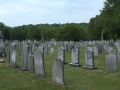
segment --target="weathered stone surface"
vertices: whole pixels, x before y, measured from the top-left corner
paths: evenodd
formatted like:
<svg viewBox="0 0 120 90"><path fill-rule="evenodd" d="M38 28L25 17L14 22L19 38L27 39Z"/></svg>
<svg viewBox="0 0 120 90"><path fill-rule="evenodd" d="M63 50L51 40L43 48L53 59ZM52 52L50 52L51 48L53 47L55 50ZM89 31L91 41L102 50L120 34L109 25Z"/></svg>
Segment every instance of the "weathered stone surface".
<svg viewBox="0 0 120 90"><path fill-rule="evenodd" d="M64 85L64 65L62 61L60 59L56 58L55 58L52 63L52 82L53 82Z"/></svg>

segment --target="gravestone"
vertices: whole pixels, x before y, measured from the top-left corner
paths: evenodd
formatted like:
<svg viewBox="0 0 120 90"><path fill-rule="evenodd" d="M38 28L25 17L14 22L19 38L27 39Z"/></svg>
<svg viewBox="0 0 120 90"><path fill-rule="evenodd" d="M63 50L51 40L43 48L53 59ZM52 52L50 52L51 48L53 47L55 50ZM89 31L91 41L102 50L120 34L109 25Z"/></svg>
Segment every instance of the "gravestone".
<svg viewBox="0 0 120 90"><path fill-rule="evenodd" d="M109 54L111 55L107 55L106 58L106 70L108 71L113 72L117 71L116 62L116 55L115 55Z"/></svg>
<svg viewBox="0 0 120 90"><path fill-rule="evenodd" d="M16 47L15 43L12 43L11 46L11 61L10 65L15 68L16 66L17 68L16 56Z"/></svg>
<svg viewBox="0 0 120 90"><path fill-rule="evenodd" d="M56 58L52 61L52 82L64 85L64 65L62 61L60 59Z"/></svg>
<svg viewBox="0 0 120 90"><path fill-rule="evenodd" d="M85 62L86 66L85 64L84 68L94 69L98 68L94 65L94 53L92 49L88 48L87 48L85 52Z"/></svg>
<svg viewBox="0 0 120 90"><path fill-rule="evenodd" d="M29 46L28 45L24 45L23 47L22 58L21 67L19 67L23 70L27 70L27 66L28 58L29 52L28 54L29 50Z"/></svg>
<svg viewBox="0 0 120 90"><path fill-rule="evenodd" d="M72 51L71 55L72 53L71 57L72 61L71 59L71 63L69 63L70 65L75 66L81 66L79 63L79 49L78 48L74 48L73 47Z"/></svg>
<svg viewBox="0 0 120 90"><path fill-rule="evenodd" d="M8 50L6 53L6 61L7 65L10 65L10 52Z"/></svg>
<svg viewBox="0 0 120 90"><path fill-rule="evenodd" d="M62 60L63 63L66 64L67 64L65 61L65 49L63 47L59 47L61 48L58 48L58 57L61 61Z"/></svg>
<svg viewBox="0 0 120 90"><path fill-rule="evenodd" d="M42 54L40 50L36 50L34 54L34 57L36 69L36 74L41 77L45 78L46 77L45 73L44 60L43 54Z"/></svg>
<svg viewBox="0 0 120 90"><path fill-rule="evenodd" d="M44 45L44 54L47 55L48 55L48 44L46 42Z"/></svg>
<svg viewBox="0 0 120 90"><path fill-rule="evenodd" d="M118 48L118 62L120 65L120 48Z"/></svg>
<svg viewBox="0 0 120 90"><path fill-rule="evenodd" d="M94 56L97 57L98 55L98 48L96 44L93 48L94 48Z"/></svg>
<svg viewBox="0 0 120 90"><path fill-rule="evenodd" d="M33 55L29 55L28 60L28 72L34 73L34 59Z"/></svg>
<svg viewBox="0 0 120 90"><path fill-rule="evenodd" d="M54 54L54 48L50 48L50 55L53 56Z"/></svg>

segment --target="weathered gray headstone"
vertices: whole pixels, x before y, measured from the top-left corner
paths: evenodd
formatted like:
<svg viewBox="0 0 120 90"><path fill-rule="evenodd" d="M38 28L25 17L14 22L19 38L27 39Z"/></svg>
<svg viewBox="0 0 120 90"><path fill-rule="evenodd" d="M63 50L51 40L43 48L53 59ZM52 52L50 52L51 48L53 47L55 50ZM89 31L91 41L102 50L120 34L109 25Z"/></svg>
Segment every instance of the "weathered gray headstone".
<svg viewBox="0 0 120 90"><path fill-rule="evenodd" d="M46 77L45 73L44 60L43 54L42 54L40 50L36 50L34 54L34 57L36 69L36 74L41 77L45 78Z"/></svg>
<svg viewBox="0 0 120 90"><path fill-rule="evenodd" d="M66 64L67 64L65 61L65 49L63 47L59 47L61 48L58 48L58 57L61 61L62 60L63 63Z"/></svg>
<svg viewBox="0 0 120 90"><path fill-rule="evenodd" d="M29 46L28 45L24 45L23 47L22 58L21 67L20 68L24 70L27 70L27 67L28 57L29 53L28 55L29 50Z"/></svg>
<svg viewBox="0 0 120 90"><path fill-rule="evenodd" d="M10 52L8 50L6 53L6 61L7 65L10 65Z"/></svg>
<svg viewBox="0 0 120 90"><path fill-rule="evenodd" d="M97 58L98 54L98 47L96 46L92 47L94 48L94 56L96 56Z"/></svg>
<svg viewBox="0 0 120 90"><path fill-rule="evenodd" d="M115 55L109 54L111 55L107 55L106 58L106 70L108 71L113 72L117 71L116 62L116 55Z"/></svg>
<svg viewBox="0 0 120 90"><path fill-rule="evenodd" d="M98 68L94 65L94 53L92 49L88 48L87 47L85 54L85 60L86 66L85 64L84 68L94 69Z"/></svg>
<svg viewBox="0 0 120 90"><path fill-rule="evenodd" d="M13 67L17 67L16 56L16 47L15 43L12 43L11 46L11 66Z"/></svg>
<svg viewBox="0 0 120 90"><path fill-rule="evenodd" d="M71 57L72 61L71 59L71 63L69 63L70 65L75 66L81 66L79 63L79 49L78 48L74 48L73 47L72 51L71 55L72 53Z"/></svg>
<svg viewBox="0 0 120 90"><path fill-rule="evenodd" d="M120 48L118 48L118 62L120 65Z"/></svg>
<svg viewBox="0 0 120 90"><path fill-rule="evenodd" d="M53 82L64 85L64 67L63 63L60 59L56 58L52 61L52 82Z"/></svg>
<svg viewBox="0 0 120 90"><path fill-rule="evenodd" d="M50 48L50 55L53 56L54 54L54 48Z"/></svg>
<svg viewBox="0 0 120 90"><path fill-rule="evenodd" d="M28 72L34 73L34 59L33 55L29 55L28 60Z"/></svg>

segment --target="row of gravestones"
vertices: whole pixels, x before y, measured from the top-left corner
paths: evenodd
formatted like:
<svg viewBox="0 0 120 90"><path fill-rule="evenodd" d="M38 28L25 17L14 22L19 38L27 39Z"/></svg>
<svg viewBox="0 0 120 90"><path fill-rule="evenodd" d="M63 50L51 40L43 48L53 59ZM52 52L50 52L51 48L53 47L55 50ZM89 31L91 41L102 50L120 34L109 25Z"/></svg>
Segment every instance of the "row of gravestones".
<svg viewBox="0 0 120 90"><path fill-rule="evenodd" d="M20 69L24 70L28 70L30 72L34 72L34 63L35 61L36 70L36 74L41 77L44 78L46 78L45 70L44 61L43 48L41 47L37 48L39 49L35 51L34 55L31 54L31 50L29 45L25 45L23 48L22 60L21 64ZM63 60L61 60L57 58L55 58L52 62L52 81L56 83L64 85L64 65L62 61ZM17 66L16 57L16 46L13 42L13 44L11 44L11 53L9 52L7 52L6 61L6 63L10 66L15 68L19 66Z"/></svg>
<svg viewBox="0 0 120 90"><path fill-rule="evenodd" d="M36 74L41 75L39 76L45 77L45 75L41 74L41 73L45 73L44 66L44 59L43 62L41 61L38 60L40 59L36 60L38 59L36 58L41 58L42 60L43 54L41 54L41 57L40 54L41 53L43 53L43 48L39 47L38 46L38 50L34 53L38 53L36 54L34 54L36 69ZM86 50L85 57L86 65L83 67L88 68L93 68L91 69L96 68L98 67L94 66L94 53L92 49L91 48L87 48ZM72 51L72 60L70 64L71 65L78 65L79 67L79 49L77 48L73 48ZM11 44L12 52L11 50L12 54L11 52L11 57L12 61L11 64L14 68L16 65L16 55L15 57L16 53L14 52L16 52L14 47L15 45L16 44ZM26 55L27 52L32 51L27 49L30 47L28 47L24 49L26 51L23 51L23 57L24 57L22 60L21 69L28 69L26 68L27 64L26 66L27 63L26 62L28 61L24 60L24 58L29 58L25 56L27 56L31 54ZM61 63L66 63L64 58L65 58L64 48L62 47L58 49L58 58L63 62ZM28 62L31 64L29 64L30 66L35 64L31 63L33 62L32 56L29 57L31 62ZM111 56L110 58L106 57L107 60L106 60L108 63L110 60L108 61L108 59L111 59ZM42 72L38 71L40 70L36 68L38 67L39 68L44 68L40 71ZM110 66L112 65L107 65L107 67L109 66L110 69L112 67ZM57 62L56 60L55 62ZM53 72L55 72L54 70ZM54 79L53 81L55 81ZM8 58L8 55L7 56ZM40 65L41 64L43 65ZM57 80L56 81L57 83Z"/></svg>

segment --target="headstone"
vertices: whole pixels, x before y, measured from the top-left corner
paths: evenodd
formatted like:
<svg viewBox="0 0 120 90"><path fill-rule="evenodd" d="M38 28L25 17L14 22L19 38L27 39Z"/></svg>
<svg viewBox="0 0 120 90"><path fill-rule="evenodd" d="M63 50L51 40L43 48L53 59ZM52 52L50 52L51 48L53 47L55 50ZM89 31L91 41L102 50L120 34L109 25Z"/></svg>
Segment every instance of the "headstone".
<svg viewBox="0 0 120 90"><path fill-rule="evenodd" d="M71 55L72 53L71 57L72 61L71 59L71 63L69 63L70 65L75 66L81 66L79 63L79 49L78 48L74 48L73 47L72 51Z"/></svg>
<svg viewBox="0 0 120 90"><path fill-rule="evenodd" d="M28 72L34 73L34 59L33 55L29 55L28 60Z"/></svg>
<svg viewBox="0 0 120 90"><path fill-rule="evenodd" d="M28 45L24 45L23 47L22 58L21 67L19 67L23 70L27 70L27 67L28 57L29 53L28 55L29 50L29 46Z"/></svg>
<svg viewBox="0 0 120 90"><path fill-rule="evenodd" d="M36 50L34 54L34 57L36 69L36 74L41 77L45 78L46 77L45 73L44 60L43 55L40 50Z"/></svg>
<svg viewBox="0 0 120 90"><path fill-rule="evenodd" d="M62 61L60 59L56 58L52 61L52 82L53 82L64 85L64 65Z"/></svg>
<svg viewBox="0 0 120 90"><path fill-rule="evenodd" d="M109 54L111 55L107 55L106 58L106 70L108 71L113 72L117 71L116 62L116 55L115 55Z"/></svg>
<svg viewBox="0 0 120 90"><path fill-rule="evenodd" d="M61 48L58 48L58 57L61 61L62 60L63 63L66 64L67 64L65 61L65 49L63 47L59 47Z"/></svg>
<svg viewBox="0 0 120 90"><path fill-rule="evenodd" d="M50 48L50 55L53 56L54 54L54 48Z"/></svg>
<svg viewBox="0 0 120 90"><path fill-rule="evenodd" d="M96 45L92 48L94 48L94 56L97 57L98 55L98 47Z"/></svg>
<svg viewBox="0 0 120 90"><path fill-rule="evenodd" d="M94 65L94 53L92 49L88 48L87 47L85 54L85 60L86 66L85 64L84 68L94 69L98 68Z"/></svg>
<svg viewBox="0 0 120 90"><path fill-rule="evenodd" d="M10 65L10 52L8 50L6 53L6 61L7 65Z"/></svg>
<svg viewBox="0 0 120 90"><path fill-rule="evenodd" d="M17 67L16 56L16 47L15 43L12 43L11 46L11 66L13 67Z"/></svg>
<svg viewBox="0 0 120 90"><path fill-rule="evenodd" d="M118 62L120 65L120 48L118 48Z"/></svg>
<svg viewBox="0 0 120 90"><path fill-rule="evenodd" d="M48 44L46 42L44 46L44 51L45 55L48 55Z"/></svg>

